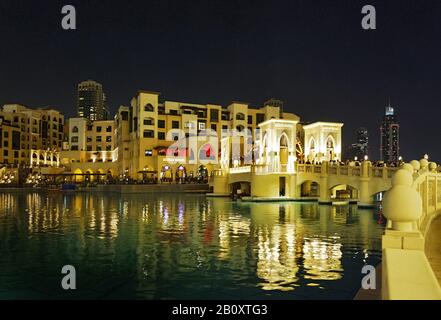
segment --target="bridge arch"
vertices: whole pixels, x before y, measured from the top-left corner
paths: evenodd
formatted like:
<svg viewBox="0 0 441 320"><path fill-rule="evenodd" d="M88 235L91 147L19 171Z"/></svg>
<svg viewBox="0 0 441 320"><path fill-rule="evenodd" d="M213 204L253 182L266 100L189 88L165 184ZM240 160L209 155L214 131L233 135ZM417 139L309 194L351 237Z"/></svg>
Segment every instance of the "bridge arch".
<svg viewBox="0 0 441 320"><path fill-rule="evenodd" d="M303 197L319 197L320 195L320 185L318 181L312 180L304 180L300 185L300 196Z"/></svg>
<svg viewBox="0 0 441 320"><path fill-rule="evenodd" d="M359 199L359 194L360 192L358 188L352 185L348 184L338 184L329 188L329 195L331 199Z"/></svg>
<svg viewBox="0 0 441 320"><path fill-rule="evenodd" d="M251 182L247 181L236 181L229 184L230 188L230 193L234 195L239 194L243 196L250 196L251 194Z"/></svg>

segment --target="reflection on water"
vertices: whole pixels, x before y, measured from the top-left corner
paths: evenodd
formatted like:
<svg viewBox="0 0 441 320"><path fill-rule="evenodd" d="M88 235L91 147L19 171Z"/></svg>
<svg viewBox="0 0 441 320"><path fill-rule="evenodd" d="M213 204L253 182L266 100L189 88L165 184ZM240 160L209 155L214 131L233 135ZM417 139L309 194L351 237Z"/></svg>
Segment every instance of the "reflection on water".
<svg viewBox="0 0 441 320"><path fill-rule="evenodd" d="M352 298L358 290L362 275L361 268L365 263L376 264L380 261L380 240L383 226L376 210L360 210L352 206L319 206L315 203L234 203L228 199L212 198L196 195L125 195L94 193L17 193L0 193L0 298L135 298L144 299L167 298L302 298ZM71 264L77 267L78 289L74 293L61 291L59 287L61 266Z"/></svg>

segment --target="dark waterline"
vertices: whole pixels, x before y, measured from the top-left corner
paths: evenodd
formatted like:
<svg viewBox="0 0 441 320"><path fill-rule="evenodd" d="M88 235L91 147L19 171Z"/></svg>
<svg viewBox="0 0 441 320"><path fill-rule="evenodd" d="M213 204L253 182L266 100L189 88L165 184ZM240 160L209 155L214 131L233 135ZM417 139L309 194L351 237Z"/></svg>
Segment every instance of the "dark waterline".
<svg viewBox="0 0 441 320"><path fill-rule="evenodd" d="M207 198L201 195L128 195L93 193L52 194L32 192L0 193L0 299L98 299L352 299L360 287L362 266L366 264L377 265L381 259L381 236L384 226L379 209L359 209L355 206L320 206L315 203L236 203L224 198ZM61 289L61 267L69 264L75 266L77 271L77 290L65 291Z"/></svg>

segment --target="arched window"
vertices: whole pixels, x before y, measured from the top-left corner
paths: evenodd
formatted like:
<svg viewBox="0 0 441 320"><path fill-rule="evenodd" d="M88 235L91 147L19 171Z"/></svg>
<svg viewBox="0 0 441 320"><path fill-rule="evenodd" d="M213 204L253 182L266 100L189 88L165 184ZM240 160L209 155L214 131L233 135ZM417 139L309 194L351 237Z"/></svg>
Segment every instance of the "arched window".
<svg viewBox="0 0 441 320"><path fill-rule="evenodd" d="M149 112L153 112L154 110L154 108L152 104L149 103L144 106L144 111Z"/></svg>
<svg viewBox="0 0 441 320"><path fill-rule="evenodd" d="M284 134L282 134L280 140L280 147L288 147L288 140L286 135Z"/></svg>
<svg viewBox="0 0 441 320"><path fill-rule="evenodd" d="M79 131L77 126L75 126L72 128L72 132L74 133L78 133L78 131Z"/></svg>
<svg viewBox="0 0 441 320"><path fill-rule="evenodd" d="M334 148L334 142L331 136L329 136L327 140L327 144L326 144L328 149L330 149Z"/></svg>
<svg viewBox="0 0 441 320"><path fill-rule="evenodd" d="M310 147L310 150L314 150L315 148L315 141L312 137L310 140L310 145L309 143Z"/></svg>

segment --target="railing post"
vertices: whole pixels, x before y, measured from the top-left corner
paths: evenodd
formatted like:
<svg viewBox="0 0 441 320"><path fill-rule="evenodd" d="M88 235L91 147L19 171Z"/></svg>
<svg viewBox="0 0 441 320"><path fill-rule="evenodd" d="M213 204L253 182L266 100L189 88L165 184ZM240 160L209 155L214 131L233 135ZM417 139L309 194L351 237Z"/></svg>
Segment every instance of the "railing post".
<svg viewBox="0 0 441 320"><path fill-rule="evenodd" d="M390 223L391 228L386 230L382 242L383 248L405 249L424 250L424 239L415 225L423 213L422 206L422 200L418 192L412 187L413 183L412 170L414 169L409 165L404 165L402 169L398 170L392 178L392 188L386 192L383 202L384 214Z"/></svg>

